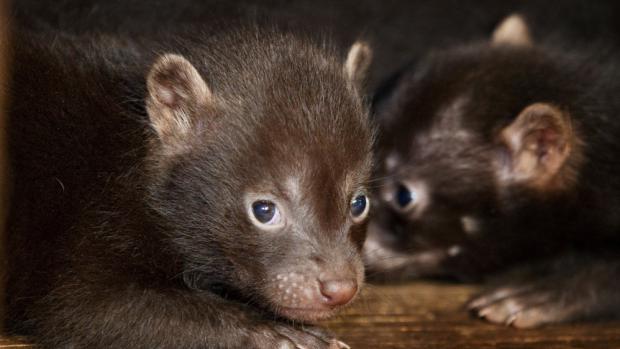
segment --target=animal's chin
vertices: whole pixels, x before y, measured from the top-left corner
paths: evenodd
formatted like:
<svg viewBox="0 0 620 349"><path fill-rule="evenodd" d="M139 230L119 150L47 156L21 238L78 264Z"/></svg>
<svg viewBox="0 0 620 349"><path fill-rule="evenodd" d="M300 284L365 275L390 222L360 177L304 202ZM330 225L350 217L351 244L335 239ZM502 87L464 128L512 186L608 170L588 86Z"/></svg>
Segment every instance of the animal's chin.
<svg viewBox="0 0 620 349"><path fill-rule="evenodd" d="M291 320L296 320L306 322L314 322L327 319L328 318L334 316L338 309L328 308L306 308L284 307L278 307L277 312L280 316L282 316Z"/></svg>
<svg viewBox="0 0 620 349"><path fill-rule="evenodd" d="M373 255L365 257L367 277L370 282L379 283L405 282L422 279L445 280L463 282L478 282L486 273L483 268L487 265L480 266L467 256L454 256L450 254L451 250L438 248L417 251L405 254L388 249L375 249Z"/></svg>

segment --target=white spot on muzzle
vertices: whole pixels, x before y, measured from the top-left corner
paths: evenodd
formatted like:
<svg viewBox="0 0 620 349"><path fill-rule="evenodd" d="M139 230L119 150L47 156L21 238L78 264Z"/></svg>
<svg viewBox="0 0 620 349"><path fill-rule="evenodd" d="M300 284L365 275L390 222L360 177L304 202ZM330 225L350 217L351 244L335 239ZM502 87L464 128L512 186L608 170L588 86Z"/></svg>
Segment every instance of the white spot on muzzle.
<svg viewBox="0 0 620 349"><path fill-rule="evenodd" d="M447 253L450 257L454 257L462 253L462 249L461 246L456 245L452 245L447 251Z"/></svg>
<svg viewBox="0 0 620 349"><path fill-rule="evenodd" d="M461 219L461 223L463 231L469 235L475 235L479 233L480 229L480 224L478 220L470 216L462 216Z"/></svg>

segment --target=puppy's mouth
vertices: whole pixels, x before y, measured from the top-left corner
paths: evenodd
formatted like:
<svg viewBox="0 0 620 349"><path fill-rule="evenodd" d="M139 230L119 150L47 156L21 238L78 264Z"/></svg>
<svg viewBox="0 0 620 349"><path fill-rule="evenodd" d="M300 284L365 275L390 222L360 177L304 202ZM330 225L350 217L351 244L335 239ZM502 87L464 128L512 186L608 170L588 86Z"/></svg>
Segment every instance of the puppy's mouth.
<svg viewBox="0 0 620 349"><path fill-rule="evenodd" d="M280 316L293 320L312 322L326 319L333 316L356 298L363 282L363 273L344 273L337 275L332 269L318 273L309 273L291 272L276 275L273 280L265 295L269 302L271 310Z"/></svg>
<svg viewBox="0 0 620 349"><path fill-rule="evenodd" d="M282 316L292 320L297 320L307 322L314 322L327 319L335 315L338 309L332 308L311 308L307 307L303 308L295 307L279 307L277 313Z"/></svg>
<svg viewBox="0 0 620 349"><path fill-rule="evenodd" d="M457 246L449 248L429 248L406 251L398 251L383 243L378 239L371 236L366 241L364 248L364 258L369 278L374 281L403 281L425 277L441 275L444 272L443 265L446 260L461 253L461 248Z"/></svg>

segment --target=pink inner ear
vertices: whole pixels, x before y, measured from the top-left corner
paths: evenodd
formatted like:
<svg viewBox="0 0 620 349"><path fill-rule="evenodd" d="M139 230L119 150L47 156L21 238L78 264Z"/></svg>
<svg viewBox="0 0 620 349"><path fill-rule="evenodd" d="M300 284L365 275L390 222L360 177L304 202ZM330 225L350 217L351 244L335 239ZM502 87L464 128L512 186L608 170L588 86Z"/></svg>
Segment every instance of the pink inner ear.
<svg viewBox="0 0 620 349"><path fill-rule="evenodd" d="M579 152L575 153L574 145L578 145L578 140L572 130L569 115L555 107L547 104L537 103L525 108L514 121L501 132L501 140L510 151L512 157L511 166L505 167L501 175L508 181L525 183L533 188L540 190L552 190L566 188L575 178L573 167L579 159ZM563 167L571 154L576 154L568 167Z"/></svg>
<svg viewBox="0 0 620 349"><path fill-rule="evenodd" d="M171 89L163 87L160 87L160 88L158 92L158 98L161 103L171 107L174 105L176 101L174 92Z"/></svg>
<svg viewBox="0 0 620 349"><path fill-rule="evenodd" d="M553 151L562 152L563 145L561 143L561 138L558 132L551 128L545 128L534 131L534 135L536 144L536 153L541 162L546 162Z"/></svg>

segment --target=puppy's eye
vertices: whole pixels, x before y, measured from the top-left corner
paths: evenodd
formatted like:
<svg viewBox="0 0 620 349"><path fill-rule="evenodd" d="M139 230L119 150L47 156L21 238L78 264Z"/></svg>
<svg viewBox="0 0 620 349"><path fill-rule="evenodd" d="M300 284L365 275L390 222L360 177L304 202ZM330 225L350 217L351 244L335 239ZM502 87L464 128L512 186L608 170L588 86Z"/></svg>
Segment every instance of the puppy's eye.
<svg viewBox="0 0 620 349"><path fill-rule="evenodd" d="M351 215L354 221L355 222L359 222L363 220L367 216L369 209L369 205L368 198L362 194L357 194L353 199L350 205L350 209Z"/></svg>
<svg viewBox="0 0 620 349"><path fill-rule="evenodd" d="M277 205L273 202L265 200L262 200L253 202L251 208L254 218L260 223L266 225L276 225L280 223L281 219L281 215Z"/></svg>
<svg viewBox="0 0 620 349"><path fill-rule="evenodd" d="M400 208L404 210L407 209L415 204L417 197L416 192L411 190L406 186L400 183L397 188L395 197L396 203Z"/></svg>

